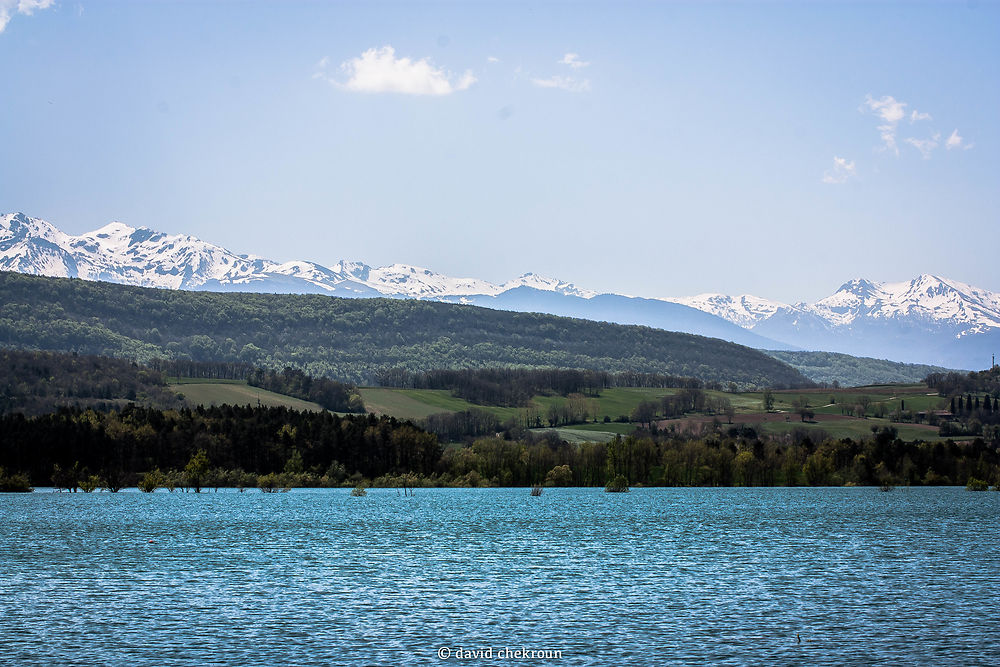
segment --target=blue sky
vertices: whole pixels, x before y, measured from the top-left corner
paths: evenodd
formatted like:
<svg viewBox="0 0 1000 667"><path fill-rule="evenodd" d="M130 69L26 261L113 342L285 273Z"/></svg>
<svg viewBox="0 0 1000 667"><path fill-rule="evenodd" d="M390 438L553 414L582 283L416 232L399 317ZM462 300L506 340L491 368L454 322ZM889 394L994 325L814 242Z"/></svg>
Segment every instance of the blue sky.
<svg viewBox="0 0 1000 667"><path fill-rule="evenodd" d="M70 234L88 231L113 220L203 238L240 252L332 264L342 258L377 265L400 262L501 282L531 270L595 289L647 296L677 296L709 291L752 294L789 301L816 300L854 276L892 282L931 272L1000 292L997 262L1000 215L1000 5L991 2L906 4L501 3L91 2L0 0L0 209L46 218Z"/></svg>

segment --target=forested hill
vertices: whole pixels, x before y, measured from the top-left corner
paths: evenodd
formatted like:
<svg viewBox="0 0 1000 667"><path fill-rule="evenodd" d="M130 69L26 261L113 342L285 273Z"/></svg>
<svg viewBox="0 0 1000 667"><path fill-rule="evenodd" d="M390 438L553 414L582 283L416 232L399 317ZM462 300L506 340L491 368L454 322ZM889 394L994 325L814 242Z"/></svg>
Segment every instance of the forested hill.
<svg viewBox="0 0 1000 667"><path fill-rule="evenodd" d="M856 386L891 383L920 383L929 375L936 373L947 373L950 369L925 364L911 364L823 351L767 351L768 354L797 368L813 381L831 384L835 382L842 386Z"/></svg>
<svg viewBox="0 0 1000 667"><path fill-rule="evenodd" d="M122 357L144 362L157 358L209 361L239 361L270 368L298 367L308 373L353 382L369 382L383 369L395 367L417 372L431 369L512 365L661 373L693 377L709 382L779 387L811 384L801 373L784 363L756 350L711 338L635 326L625 326L531 313L520 313L417 300L346 299L323 296L193 292L140 288L107 283L0 272L0 345Z"/></svg>

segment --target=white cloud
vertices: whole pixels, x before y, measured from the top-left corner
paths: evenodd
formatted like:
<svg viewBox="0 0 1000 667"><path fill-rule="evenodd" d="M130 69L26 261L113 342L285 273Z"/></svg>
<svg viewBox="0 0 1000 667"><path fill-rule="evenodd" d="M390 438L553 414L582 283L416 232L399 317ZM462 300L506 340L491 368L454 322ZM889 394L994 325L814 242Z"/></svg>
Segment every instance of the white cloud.
<svg viewBox="0 0 1000 667"><path fill-rule="evenodd" d="M905 142L915 147L921 154L924 159L930 159L932 152L939 144L940 134L936 133L929 139L924 139L906 138Z"/></svg>
<svg viewBox="0 0 1000 667"><path fill-rule="evenodd" d="M841 184L845 183L850 179L856 176L856 167L854 161L850 161L845 158L835 156L833 159L833 165L832 169L826 171L821 179L823 183L832 184Z"/></svg>
<svg viewBox="0 0 1000 667"><path fill-rule="evenodd" d="M496 57L492 56L488 56L490 57L487 57L487 62L492 63L499 63L500 59Z"/></svg>
<svg viewBox="0 0 1000 667"><path fill-rule="evenodd" d="M581 61L579 58L579 54L570 52L565 54L561 60L557 61L560 64L567 65L573 69L578 69L589 66L591 62Z"/></svg>
<svg viewBox="0 0 1000 667"><path fill-rule="evenodd" d="M36 10L46 9L50 7L54 4L54 0L0 0L0 33L3 32L15 13L23 15L31 15Z"/></svg>
<svg viewBox="0 0 1000 667"><path fill-rule="evenodd" d="M546 79L534 78L530 79L534 85L543 88L552 88L559 89L571 92L586 92L590 91L590 83L588 79L579 80L572 77L567 77L556 75Z"/></svg>
<svg viewBox="0 0 1000 667"><path fill-rule="evenodd" d="M347 77L347 81L340 81L327 74L329 59L324 57L318 64L314 78L323 78L340 88L356 92L375 93L395 93L413 95L446 95L467 89L478 80L469 69L459 78L441 68L435 68L427 57L416 61L406 57L396 58L394 48L388 45L378 49L372 48L362 53L360 57L353 58L341 64L340 69Z"/></svg>
<svg viewBox="0 0 1000 667"><path fill-rule="evenodd" d="M589 92L591 88L589 79L582 79L571 76L565 76L556 74L547 78L531 78L531 82L537 87L557 89L573 92ZM590 66L590 62L580 60L578 53L567 52L556 64L568 65L573 71Z"/></svg>
<svg viewBox="0 0 1000 667"><path fill-rule="evenodd" d="M881 123L878 127L883 144L883 150L892 150L898 157L897 135L900 121L908 117L911 124L921 121L933 121L932 114L914 109L907 113L907 103L897 100L891 96L886 96L876 99L867 94L865 101L858 110L864 113L872 113L880 119ZM941 144L941 132L934 131L929 138L906 137L903 141L918 150L924 160L930 159L933 153ZM943 144L947 150L960 149L966 150L972 147L958 133L956 128Z"/></svg>
<svg viewBox="0 0 1000 667"><path fill-rule="evenodd" d="M897 128L899 121L905 117L905 111L906 103L898 101L893 96L884 96L876 100L869 94L860 110L864 112L871 112L878 116L883 122L878 127L882 141L885 145L885 149L893 151L897 156L899 153L896 141Z"/></svg>
<svg viewBox="0 0 1000 667"><path fill-rule="evenodd" d="M964 138L958 134L957 127L951 134L945 142L946 150L959 149L967 150L972 148L974 144L964 142Z"/></svg>

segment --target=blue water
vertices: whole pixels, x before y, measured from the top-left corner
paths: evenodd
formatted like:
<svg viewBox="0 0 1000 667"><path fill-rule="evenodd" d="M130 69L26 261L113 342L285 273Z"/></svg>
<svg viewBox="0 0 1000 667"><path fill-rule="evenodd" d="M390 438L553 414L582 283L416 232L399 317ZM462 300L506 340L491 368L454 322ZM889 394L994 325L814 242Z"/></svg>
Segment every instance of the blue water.
<svg viewBox="0 0 1000 667"><path fill-rule="evenodd" d="M636 489L625 495L590 489L549 489L533 499L526 489L418 490L412 498L382 489L356 499L345 490L296 490L289 493L51 493L0 496L0 662L19 664L464 664L914 663L997 664L1000 660L1000 493L944 489L833 489ZM505 659L502 648L563 652L561 659ZM493 659L458 659L458 652L493 648ZM447 662L437 658L440 647L453 651Z"/></svg>

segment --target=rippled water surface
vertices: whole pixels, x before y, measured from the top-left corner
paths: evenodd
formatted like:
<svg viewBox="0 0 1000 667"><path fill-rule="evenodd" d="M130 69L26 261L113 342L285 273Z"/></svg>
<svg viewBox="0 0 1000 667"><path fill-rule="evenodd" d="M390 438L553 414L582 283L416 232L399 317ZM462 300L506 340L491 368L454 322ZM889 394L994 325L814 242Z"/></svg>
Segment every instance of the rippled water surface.
<svg viewBox="0 0 1000 667"><path fill-rule="evenodd" d="M526 489L418 490L413 498L382 489L356 499L345 490L297 490L290 493L51 493L0 496L0 662L125 664L284 663L307 664L442 664L437 649L451 649L450 664L852 663L897 662L987 664L1000 662L1000 492L971 493L961 489L913 489L882 493L873 489L636 489L625 495L591 489L547 489L541 497L530 497ZM562 659L504 659L502 648L562 651ZM459 659L459 650L493 649L493 659Z"/></svg>

